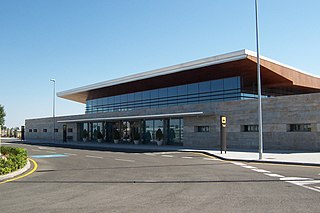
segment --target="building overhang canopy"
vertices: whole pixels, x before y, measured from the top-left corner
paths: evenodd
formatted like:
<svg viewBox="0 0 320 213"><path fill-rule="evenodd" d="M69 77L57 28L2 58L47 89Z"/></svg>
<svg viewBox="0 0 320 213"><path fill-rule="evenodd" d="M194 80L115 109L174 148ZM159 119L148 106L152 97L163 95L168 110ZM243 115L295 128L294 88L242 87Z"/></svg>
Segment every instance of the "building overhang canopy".
<svg viewBox="0 0 320 213"><path fill-rule="evenodd" d="M172 118L180 117L193 116L198 116L203 115L203 112L185 112L184 113L180 113L160 114L145 115L135 116L127 116L109 117L105 117L91 118L75 119L61 120L56 122L61 123L66 123L85 122L90 122L107 121L111 121L128 120L132 120L151 119Z"/></svg>
<svg viewBox="0 0 320 213"><path fill-rule="evenodd" d="M241 76L244 88L252 88L256 83L256 68L257 64L256 53L248 50L242 50L234 52L220 55L180 64L147 72L140 73L112 80L102 82L57 93L59 97L79 102L84 103L88 100L105 97L154 89L158 88L167 87L203 81L236 76ZM287 89L301 93L320 92L320 78L303 72L295 68L261 56L261 76L263 88L276 88Z"/></svg>

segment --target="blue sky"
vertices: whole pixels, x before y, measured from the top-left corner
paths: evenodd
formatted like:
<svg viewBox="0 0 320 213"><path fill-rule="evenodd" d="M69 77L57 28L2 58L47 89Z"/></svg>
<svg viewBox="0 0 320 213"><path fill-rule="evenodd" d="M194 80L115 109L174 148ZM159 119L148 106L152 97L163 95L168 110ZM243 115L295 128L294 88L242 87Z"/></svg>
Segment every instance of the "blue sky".
<svg viewBox="0 0 320 213"><path fill-rule="evenodd" d="M57 80L57 92L115 78L215 55L242 49L256 50L255 43L254 0L163 0L159 1L143 0L85 0L40 0L18 1L13 0L0 2L0 58L1 84L0 104L5 106L7 127L23 126L25 118L34 118L52 116L52 88L51 77ZM262 55L279 61L316 75L320 75L319 43L320 33L320 0L259 0L260 51ZM85 105L57 98L56 115L64 115L84 113Z"/></svg>

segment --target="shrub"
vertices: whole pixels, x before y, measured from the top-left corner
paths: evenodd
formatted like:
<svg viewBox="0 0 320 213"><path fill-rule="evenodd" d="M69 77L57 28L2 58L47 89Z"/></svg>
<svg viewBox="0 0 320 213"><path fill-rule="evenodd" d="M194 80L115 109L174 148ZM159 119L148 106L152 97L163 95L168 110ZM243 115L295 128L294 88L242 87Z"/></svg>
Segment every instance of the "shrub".
<svg viewBox="0 0 320 213"><path fill-rule="evenodd" d="M2 155L6 156L7 159L0 159L0 175L9 174L7 173L13 172L24 167L26 165L27 161L27 152L25 149L21 148L14 147L10 147L4 146L6 147L1 147L1 151Z"/></svg>

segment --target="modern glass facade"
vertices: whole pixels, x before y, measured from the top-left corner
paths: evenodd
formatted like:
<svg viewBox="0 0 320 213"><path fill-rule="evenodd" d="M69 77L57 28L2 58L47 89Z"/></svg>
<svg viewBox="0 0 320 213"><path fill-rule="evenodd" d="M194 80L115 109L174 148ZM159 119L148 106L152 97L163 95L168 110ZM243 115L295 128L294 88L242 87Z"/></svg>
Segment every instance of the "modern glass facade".
<svg viewBox="0 0 320 213"><path fill-rule="evenodd" d="M86 105L86 113L108 112L121 111L126 111L135 109L152 108L156 108L181 105L224 101L245 99L245 94L241 93L241 88L240 77L232 77L221 79L201 82L176 86L150 90L132 93L113 96L90 100L87 100Z"/></svg>
<svg viewBox="0 0 320 213"><path fill-rule="evenodd" d="M88 141L96 141L98 133L99 131L102 135L102 142L113 142L115 138L115 132L118 132L120 137L119 139L121 143L131 143L135 140L137 140L141 143L146 144L155 143L157 139L156 133L160 131L163 136L163 140L165 144L170 145L182 145L183 141L183 118L165 118L167 119L144 120L136 120L132 121L128 120L124 120L111 122L105 121L97 122L93 122L77 123L80 130L79 134L85 130L88 132ZM82 138L80 134L78 138Z"/></svg>

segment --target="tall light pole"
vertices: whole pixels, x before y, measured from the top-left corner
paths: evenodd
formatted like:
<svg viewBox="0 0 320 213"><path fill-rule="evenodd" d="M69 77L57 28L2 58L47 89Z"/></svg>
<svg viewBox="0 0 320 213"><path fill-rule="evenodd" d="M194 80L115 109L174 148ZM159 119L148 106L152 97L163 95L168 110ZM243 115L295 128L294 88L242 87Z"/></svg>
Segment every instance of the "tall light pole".
<svg viewBox="0 0 320 213"><path fill-rule="evenodd" d="M56 80L54 79L50 79L51 82L53 82L53 104L52 108L53 112L53 134L52 138L54 143L55 143L55 92L56 94L55 89Z"/></svg>
<svg viewBox="0 0 320 213"><path fill-rule="evenodd" d="M259 130L259 157L260 161L262 159L263 151L263 143L262 124L262 110L261 91L261 82L260 67L260 63L259 44L259 38L258 19L258 0L255 0L255 9L256 27L256 39L257 57L257 77L258 95L258 112Z"/></svg>

